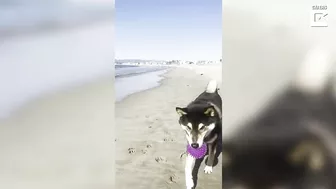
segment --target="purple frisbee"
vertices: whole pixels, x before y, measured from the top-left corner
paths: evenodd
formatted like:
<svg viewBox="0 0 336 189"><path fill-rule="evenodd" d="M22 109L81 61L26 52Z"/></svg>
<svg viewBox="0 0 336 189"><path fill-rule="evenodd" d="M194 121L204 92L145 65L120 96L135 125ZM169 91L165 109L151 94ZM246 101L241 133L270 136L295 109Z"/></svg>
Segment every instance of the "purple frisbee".
<svg viewBox="0 0 336 189"><path fill-rule="evenodd" d="M187 152L192 156L197 159L203 158L207 152L207 146L204 142L203 145L200 147L196 149L192 147L188 144L187 147Z"/></svg>

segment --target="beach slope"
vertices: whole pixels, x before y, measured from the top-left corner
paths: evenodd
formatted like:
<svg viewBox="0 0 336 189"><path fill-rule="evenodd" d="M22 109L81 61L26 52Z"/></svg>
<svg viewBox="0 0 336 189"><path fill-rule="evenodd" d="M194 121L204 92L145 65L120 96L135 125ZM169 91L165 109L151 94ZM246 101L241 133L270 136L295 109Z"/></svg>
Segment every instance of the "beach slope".
<svg viewBox="0 0 336 189"><path fill-rule="evenodd" d="M184 169L184 156L181 160L180 154L185 152L186 139L182 130L178 123L178 116L175 111L175 106L185 106L189 103L202 92L203 92L213 72L221 72L221 68L207 69L201 74L194 69L180 68L174 68L165 74L160 86L143 92L131 95L122 101L116 104L115 114L116 116L116 168L116 188L121 189L127 189L136 186L137 189L149 189L166 188L175 189L185 188ZM203 172L204 166L204 161L199 169L197 189L216 188L220 188L221 184L221 156L219 156L219 161L218 165L214 167L212 175L208 175Z"/></svg>

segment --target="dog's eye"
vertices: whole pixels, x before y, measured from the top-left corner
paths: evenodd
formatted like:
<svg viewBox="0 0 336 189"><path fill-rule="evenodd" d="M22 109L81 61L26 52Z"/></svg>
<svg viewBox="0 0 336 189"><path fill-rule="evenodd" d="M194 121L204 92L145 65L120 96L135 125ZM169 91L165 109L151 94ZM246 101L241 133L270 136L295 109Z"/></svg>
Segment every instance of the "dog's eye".
<svg viewBox="0 0 336 189"><path fill-rule="evenodd" d="M187 130L191 130L192 128L190 126L183 124L182 123L183 128L185 128Z"/></svg>
<svg viewBox="0 0 336 189"><path fill-rule="evenodd" d="M192 129L192 124L190 122L186 124L187 129L190 130Z"/></svg>
<svg viewBox="0 0 336 189"><path fill-rule="evenodd" d="M201 123L198 125L198 129L200 130L204 130L205 128L205 124Z"/></svg>

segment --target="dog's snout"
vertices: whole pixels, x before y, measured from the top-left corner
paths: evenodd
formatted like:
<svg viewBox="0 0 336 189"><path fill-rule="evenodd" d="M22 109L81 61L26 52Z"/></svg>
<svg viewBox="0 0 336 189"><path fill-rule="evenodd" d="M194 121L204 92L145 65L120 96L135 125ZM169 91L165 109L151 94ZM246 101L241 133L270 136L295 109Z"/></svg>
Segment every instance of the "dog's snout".
<svg viewBox="0 0 336 189"><path fill-rule="evenodd" d="M199 148L199 144L197 143L192 143L191 146L193 148Z"/></svg>

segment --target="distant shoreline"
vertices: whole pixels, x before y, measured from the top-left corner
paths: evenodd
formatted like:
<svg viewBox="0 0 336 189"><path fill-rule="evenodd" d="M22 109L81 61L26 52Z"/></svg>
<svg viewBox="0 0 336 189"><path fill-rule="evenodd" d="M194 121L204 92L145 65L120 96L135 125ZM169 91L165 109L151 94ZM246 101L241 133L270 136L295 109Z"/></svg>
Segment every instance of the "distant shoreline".
<svg viewBox="0 0 336 189"><path fill-rule="evenodd" d="M135 76L144 74L154 72L156 72L168 69L169 68L164 68L160 69L152 70L148 71L139 73L135 73L124 75L115 75L115 79L117 79L122 78Z"/></svg>

